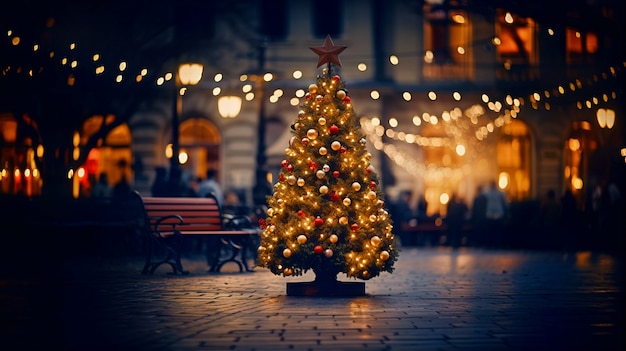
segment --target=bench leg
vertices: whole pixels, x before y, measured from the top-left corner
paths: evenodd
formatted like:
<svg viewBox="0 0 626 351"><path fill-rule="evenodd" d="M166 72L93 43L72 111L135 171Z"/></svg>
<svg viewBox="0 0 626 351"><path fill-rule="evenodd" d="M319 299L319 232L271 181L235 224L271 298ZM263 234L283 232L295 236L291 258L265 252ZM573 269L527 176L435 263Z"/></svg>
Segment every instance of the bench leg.
<svg viewBox="0 0 626 351"><path fill-rule="evenodd" d="M250 239L249 237L243 237L239 235L231 237L227 235L212 240L207 247L207 260L210 267L209 272L220 272L222 267L229 262L233 262L237 264L240 272L246 271L247 272L252 272L247 263L246 251L248 250L248 243ZM232 252L227 259L221 260L222 249L226 246L231 248Z"/></svg>
<svg viewBox="0 0 626 351"><path fill-rule="evenodd" d="M184 270L180 257L180 251L182 243L182 235L178 233L170 237L166 238L153 236L151 241L142 274L148 274L152 275L159 266L168 263L172 268L172 274L176 275L177 274L186 275L190 272ZM153 261L154 249L157 248L165 252L165 257L159 261Z"/></svg>

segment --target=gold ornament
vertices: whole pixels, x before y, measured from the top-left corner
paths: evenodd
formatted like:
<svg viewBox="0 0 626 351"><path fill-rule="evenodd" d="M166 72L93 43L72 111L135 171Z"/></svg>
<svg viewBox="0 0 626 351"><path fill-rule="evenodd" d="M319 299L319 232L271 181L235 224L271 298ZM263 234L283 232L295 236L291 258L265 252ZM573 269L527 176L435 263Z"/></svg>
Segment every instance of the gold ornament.
<svg viewBox="0 0 626 351"><path fill-rule="evenodd" d="M338 236L334 234L333 234L329 237L329 241L332 243L336 243L338 240Z"/></svg>
<svg viewBox="0 0 626 351"><path fill-rule="evenodd" d="M376 192L372 191L369 191L367 195L368 199L373 200L377 198L377 196Z"/></svg>
<svg viewBox="0 0 626 351"><path fill-rule="evenodd" d="M346 206L350 206L351 204L351 199L349 198L344 198L343 200L343 204Z"/></svg>
<svg viewBox="0 0 626 351"><path fill-rule="evenodd" d="M347 95L345 91L346 90L338 90L336 94L336 96L339 100L343 100L346 96Z"/></svg>
<svg viewBox="0 0 626 351"><path fill-rule="evenodd" d="M326 173L322 170L318 170L316 173L317 178L319 179L323 179L326 175Z"/></svg>
<svg viewBox="0 0 626 351"><path fill-rule="evenodd" d="M372 245L377 246L381 243L381 241L380 237L376 236L373 236L370 240L370 241Z"/></svg>
<svg viewBox="0 0 626 351"><path fill-rule="evenodd" d="M283 250L283 256L286 258L290 258L292 254L291 250L287 248Z"/></svg>
<svg viewBox="0 0 626 351"><path fill-rule="evenodd" d="M328 258L332 257L333 255L333 251L330 249L326 249L324 252L325 256Z"/></svg>
<svg viewBox="0 0 626 351"><path fill-rule="evenodd" d="M361 188L361 184L357 182L353 182L355 183L352 183L352 187L354 191L359 191Z"/></svg>
<svg viewBox="0 0 626 351"><path fill-rule="evenodd" d="M320 117L318 120L318 124L322 126L326 124L326 119L324 117Z"/></svg>
<svg viewBox="0 0 626 351"><path fill-rule="evenodd" d="M298 178L297 183L297 185L301 187L305 185L305 180L302 178Z"/></svg>
<svg viewBox="0 0 626 351"><path fill-rule="evenodd" d="M328 152L327 148L325 147L320 147L319 150L319 154L323 156L327 154Z"/></svg>
<svg viewBox="0 0 626 351"><path fill-rule="evenodd" d="M305 244L307 241L307 237L304 235L299 235L297 238L297 242L300 244Z"/></svg>
<svg viewBox="0 0 626 351"><path fill-rule="evenodd" d="M295 184L297 180L295 176L291 175L289 175L287 179L287 181L290 185L294 185Z"/></svg>
<svg viewBox="0 0 626 351"><path fill-rule="evenodd" d="M324 185L319 188L319 192L322 194L327 194L329 190L328 186Z"/></svg>
<svg viewBox="0 0 626 351"><path fill-rule="evenodd" d="M389 252L385 251L382 251L380 254L380 258L384 261L388 260L390 256Z"/></svg>
<svg viewBox="0 0 626 351"><path fill-rule="evenodd" d="M341 143L338 141L333 141L331 144L331 146L332 150L336 151L340 149L341 147Z"/></svg>
<svg viewBox="0 0 626 351"><path fill-rule="evenodd" d="M308 88L309 92L312 94L313 94L317 93L318 89L317 85L315 84L310 84Z"/></svg>
<svg viewBox="0 0 626 351"><path fill-rule="evenodd" d="M307 132L307 137L311 140L315 140L318 136L318 131L314 129L309 129Z"/></svg>

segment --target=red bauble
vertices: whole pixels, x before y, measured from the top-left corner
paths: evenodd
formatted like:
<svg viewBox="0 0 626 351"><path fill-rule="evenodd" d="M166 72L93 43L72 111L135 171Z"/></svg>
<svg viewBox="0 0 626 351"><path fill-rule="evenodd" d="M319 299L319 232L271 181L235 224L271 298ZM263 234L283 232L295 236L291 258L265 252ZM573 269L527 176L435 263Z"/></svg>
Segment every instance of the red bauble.
<svg viewBox="0 0 626 351"><path fill-rule="evenodd" d="M318 169L317 163L313 161L312 160L309 164L309 168L315 171Z"/></svg>
<svg viewBox="0 0 626 351"><path fill-rule="evenodd" d="M299 210L298 212L298 216L302 218L303 218L307 215L306 214L303 210Z"/></svg>
<svg viewBox="0 0 626 351"><path fill-rule="evenodd" d="M346 148L342 146L340 149L340 153L344 153L348 150Z"/></svg>
<svg viewBox="0 0 626 351"><path fill-rule="evenodd" d="M267 225L266 221L264 220L266 219L260 218L258 221L259 225L261 229L265 229Z"/></svg>
<svg viewBox="0 0 626 351"><path fill-rule="evenodd" d="M355 231L359 229L359 228L358 224L355 223L350 226L352 231Z"/></svg>
<svg viewBox="0 0 626 351"><path fill-rule="evenodd" d="M345 104L349 104L351 101L350 97L348 96L346 96L343 100L343 101Z"/></svg>
<svg viewBox="0 0 626 351"><path fill-rule="evenodd" d="M332 134L338 134L339 130L339 127L338 127L334 124L329 127L329 133Z"/></svg>
<svg viewBox="0 0 626 351"><path fill-rule="evenodd" d="M281 166L282 168L286 168L289 164L290 163L286 160L282 160L281 162Z"/></svg>
<svg viewBox="0 0 626 351"><path fill-rule="evenodd" d="M339 75L335 75L334 74L333 79L335 82L339 82L341 79Z"/></svg>
<svg viewBox="0 0 626 351"><path fill-rule="evenodd" d="M289 172L293 172L293 165L289 164L287 167L287 169Z"/></svg>
<svg viewBox="0 0 626 351"><path fill-rule="evenodd" d="M336 202L340 201L340 196L336 193L334 191L330 193L330 197L331 201Z"/></svg>
<svg viewBox="0 0 626 351"><path fill-rule="evenodd" d="M339 178L340 174L340 172L338 171L333 171L332 174L334 178Z"/></svg>
<svg viewBox="0 0 626 351"><path fill-rule="evenodd" d="M317 254L322 254L323 252L323 247L318 245L314 247L314 253Z"/></svg>
<svg viewBox="0 0 626 351"><path fill-rule="evenodd" d="M305 98L306 100L310 100L311 98L311 94L310 93L306 93Z"/></svg>
<svg viewBox="0 0 626 351"><path fill-rule="evenodd" d="M370 184L370 188L374 189L375 187L376 189L377 184L373 181L371 181Z"/></svg>
<svg viewBox="0 0 626 351"><path fill-rule="evenodd" d="M315 226L318 227L322 225L323 225L324 222L322 218L318 216L314 221Z"/></svg>
<svg viewBox="0 0 626 351"><path fill-rule="evenodd" d="M285 179L283 174L280 174L278 178L280 182L284 181Z"/></svg>

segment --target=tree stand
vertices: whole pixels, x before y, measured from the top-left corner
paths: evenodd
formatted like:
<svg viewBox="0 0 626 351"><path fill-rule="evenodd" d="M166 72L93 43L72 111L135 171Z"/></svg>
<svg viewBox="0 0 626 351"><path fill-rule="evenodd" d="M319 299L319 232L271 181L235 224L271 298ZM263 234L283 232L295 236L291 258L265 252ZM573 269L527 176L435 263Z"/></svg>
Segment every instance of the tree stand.
<svg viewBox="0 0 626 351"><path fill-rule="evenodd" d="M318 272L314 271L316 275L314 282L302 282L286 283L287 296L365 296L365 282L344 282L338 281L335 274L324 272Z"/></svg>

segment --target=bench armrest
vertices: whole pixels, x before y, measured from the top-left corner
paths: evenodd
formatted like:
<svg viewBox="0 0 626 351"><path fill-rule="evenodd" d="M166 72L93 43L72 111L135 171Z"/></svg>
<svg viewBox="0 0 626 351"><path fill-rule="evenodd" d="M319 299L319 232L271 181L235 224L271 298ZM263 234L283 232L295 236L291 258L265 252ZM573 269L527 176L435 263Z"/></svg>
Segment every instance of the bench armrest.
<svg viewBox="0 0 626 351"><path fill-rule="evenodd" d="M253 228L252 223L250 217L246 215L223 214L221 215L222 227L226 230L237 230L247 228Z"/></svg>
<svg viewBox="0 0 626 351"><path fill-rule="evenodd" d="M171 226L171 231L174 232L177 230L176 226L184 224L183 218L179 215L168 215L166 216L158 217L154 223L154 228L153 232L157 234L158 236L163 237L161 233L160 226Z"/></svg>

